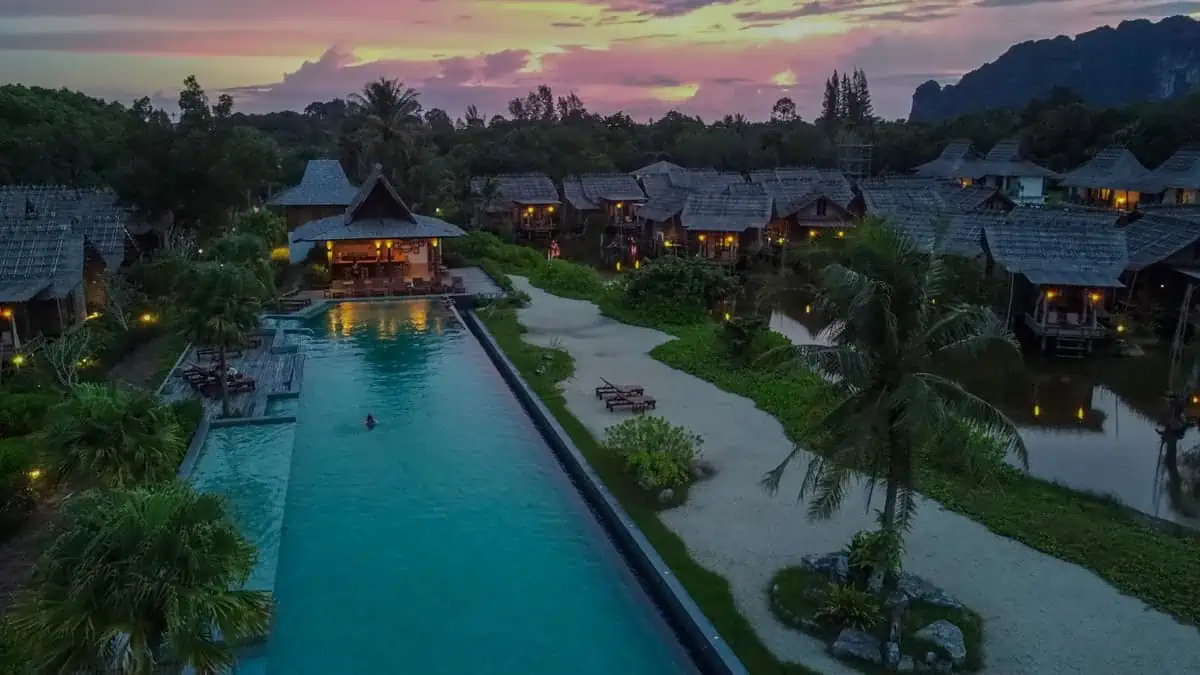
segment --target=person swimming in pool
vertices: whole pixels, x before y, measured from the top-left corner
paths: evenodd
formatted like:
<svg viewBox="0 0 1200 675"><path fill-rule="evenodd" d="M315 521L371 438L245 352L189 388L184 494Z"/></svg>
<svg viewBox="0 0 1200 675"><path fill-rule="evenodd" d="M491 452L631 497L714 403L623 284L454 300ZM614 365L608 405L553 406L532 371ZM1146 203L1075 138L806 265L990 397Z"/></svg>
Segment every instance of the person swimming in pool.
<svg viewBox="0 0 1200 675"><path fill-rule="evenodd" d="M365 424L368 431L373 430L377 426L377 422L372 413L368 413L366 417Z"/></svg>

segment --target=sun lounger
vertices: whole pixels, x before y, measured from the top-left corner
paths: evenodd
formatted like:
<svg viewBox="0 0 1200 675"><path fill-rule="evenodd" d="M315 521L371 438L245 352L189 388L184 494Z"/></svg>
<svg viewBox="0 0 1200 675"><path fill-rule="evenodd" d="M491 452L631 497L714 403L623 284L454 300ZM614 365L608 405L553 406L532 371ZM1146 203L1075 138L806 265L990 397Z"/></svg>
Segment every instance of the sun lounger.
<svg viewBox="0 0 1200 675"><path fill-rule="evenodd" d="M644 388L639 385L615 385L607 382L603 385L596 387L595 392L596 398L600 399L604 398L608 395L626 396L631 395L640 395L644 394Z"/></svg>
<svg viewBox="0 0 1200 675"><path fill-rule="evenodd" d="M412 289L415 294L427 294L431 291L428 282L423 278L417 277L412 280Z"/></svg>
<svg viewBox="0 0 1200 675"><path fill-rule="evenodd" d="M606 407L611 412L620 409L629 409L635 412L643 412L647 410L656 408L656 401L653 397L638 395L618 395L606 400Z"/></svg>

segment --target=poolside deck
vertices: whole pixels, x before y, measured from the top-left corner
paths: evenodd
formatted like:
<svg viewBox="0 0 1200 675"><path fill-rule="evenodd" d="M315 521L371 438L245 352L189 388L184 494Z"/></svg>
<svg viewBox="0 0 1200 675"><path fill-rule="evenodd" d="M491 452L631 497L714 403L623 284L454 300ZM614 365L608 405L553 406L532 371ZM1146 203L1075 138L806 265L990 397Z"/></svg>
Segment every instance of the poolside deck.
<svg viewBox="0 0 1200 675"><path fill-rule="evenodd" d="M498 285L482 270L476 266L466 268L454 268L449 271L450 276L457 276L462 278L465 286L465 293L459 294L433 293L426 295L414 295L410 293L401 295L377 297L394 297L398 299L421 297L449 297L455 295L471 295L498 296L504 294ZM311 304L330 299L325 289L312 289L298 292L288 298L294 300L308 300ZM294 306L281 313L293 313L303 310L305 306ZM336 298L335 301L354 298Z"/></svg>
<svg viewBox="0 0 1200 675"><path fill-rule="evenodd" d="M299 391L303 353L271 353L271 337L266 335L260 347L244 350L241 356L227 358L228 364L239 372L255 380L256 386L255 391L229 394L234 416L239 417L263 416L268 398L272 395L295 394ZM219 397L206 397L195 391L181 376L181 371L192 365L210 366L214 363L211 358L197 356L196 347L191 347L167 379L160 393L165 401L172 402L200 396L204 402L206 415L211 418L221 417L221 401Z"/></svg>

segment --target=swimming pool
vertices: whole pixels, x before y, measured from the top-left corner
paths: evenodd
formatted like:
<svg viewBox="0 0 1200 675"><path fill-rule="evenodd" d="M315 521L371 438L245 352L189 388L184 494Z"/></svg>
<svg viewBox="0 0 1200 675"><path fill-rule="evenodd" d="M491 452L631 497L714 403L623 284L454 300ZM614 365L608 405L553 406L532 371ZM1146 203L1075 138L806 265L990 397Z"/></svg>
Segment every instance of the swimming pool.
<svg viewBox="0 0 1200 675"><path fill-rule="evenodd" d="M476 673L665 675L696 670L475 339L439 304L413 301L398 303L344 303L306 322L315 334L308 341L275 589L278 610L266 657L269 675L345 673L418 673L425 675ZM362 422L369 411L379 419L379 427L368 433Z"/></svg>

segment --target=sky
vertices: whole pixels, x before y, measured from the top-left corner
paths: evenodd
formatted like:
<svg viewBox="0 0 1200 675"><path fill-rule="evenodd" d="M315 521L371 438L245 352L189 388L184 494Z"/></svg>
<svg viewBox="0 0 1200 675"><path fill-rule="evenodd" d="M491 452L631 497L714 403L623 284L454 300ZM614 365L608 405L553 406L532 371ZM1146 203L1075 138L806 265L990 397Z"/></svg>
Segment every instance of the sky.
<svg viewBox="0 0 1200 675"><path fill-rule="evenodd" d="M381 77L396 78L419 91L425 108L441 107L457 118L472 103L486 116L505 112L507 101L545 82L561 95L574 90L591 110L606 113L622 110L641 121L675 109L711 120L736 111L752 119L766 118L777 98L791 97L806 120L817 115L824 81L834 69L862 68L868 77L877 113L890 119L908 116L913 88L930 78L947 83L999 56L1015 42L1077 33L1128 19L1187 14L1200 17L1200 0L200 0L0 0L0 82L70 88L125 102L147 95L172 108L183 78L195 73L207 91L232 93L238 109L248 112L303 108L307 103L346 95Z"/></svg>

